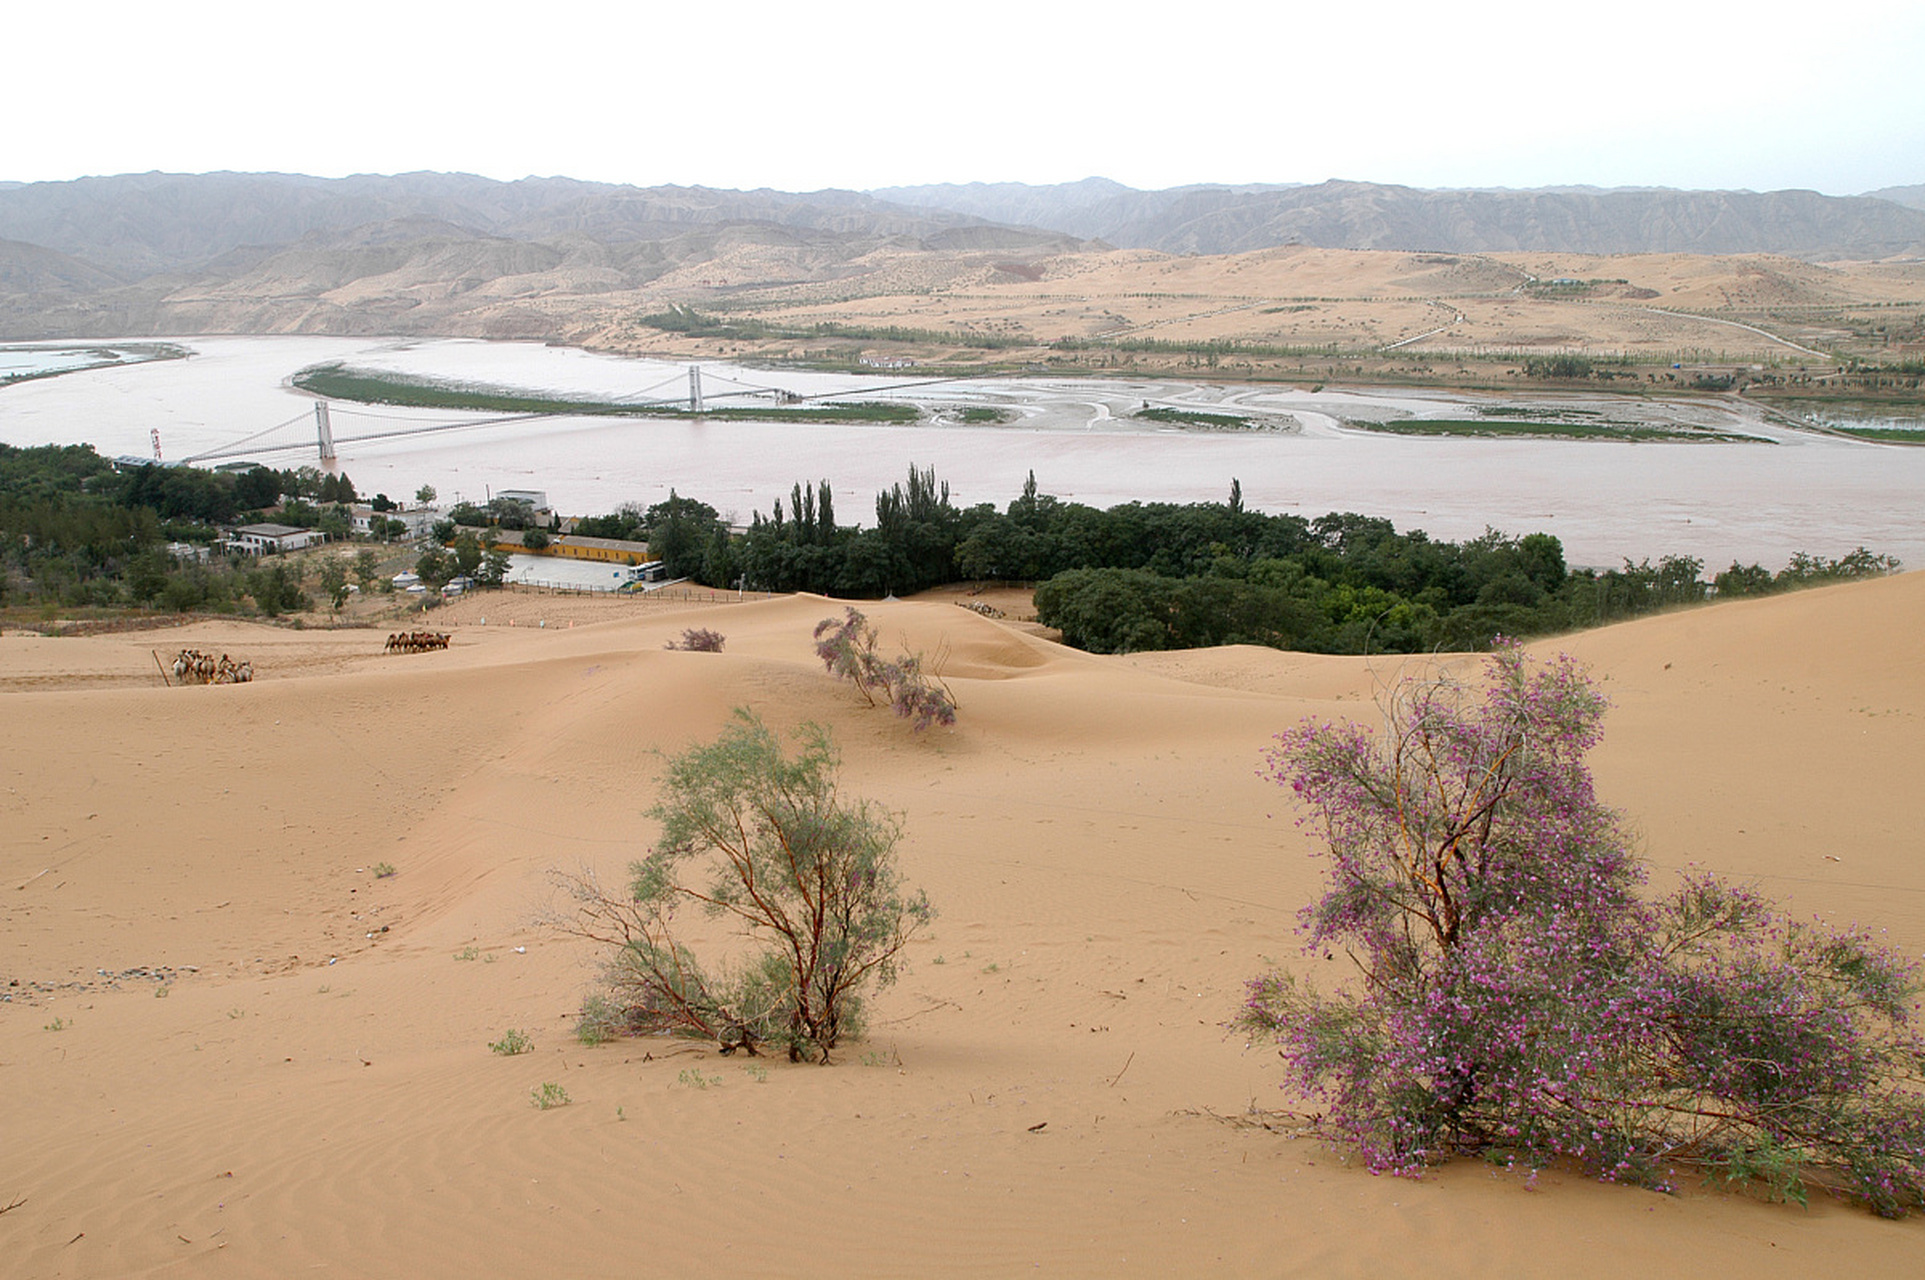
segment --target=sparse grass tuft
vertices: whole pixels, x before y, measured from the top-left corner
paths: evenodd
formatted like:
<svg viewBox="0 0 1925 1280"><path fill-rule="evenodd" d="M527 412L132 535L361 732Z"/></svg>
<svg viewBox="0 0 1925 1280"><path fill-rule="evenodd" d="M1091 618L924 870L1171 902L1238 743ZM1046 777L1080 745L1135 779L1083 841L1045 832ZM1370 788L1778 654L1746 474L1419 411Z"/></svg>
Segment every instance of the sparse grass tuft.
<svg viewBox="0 0 1925 1280"><path fill-rule="evenodd" d="M556 1082L545 1082L531 1090L531 1105L540 1110L546 1110L568 1105L572 1101L566 1090Z"/></svg>
<svg viewBox="0 0 1925 1280"><path fill-rule="evenodd" d="M510 1029L498 1040L489 1044L490 1051L503 1056L513 1056L529 1052L533 1047L533 1042L526 1034L517 1029Z"/></svg>

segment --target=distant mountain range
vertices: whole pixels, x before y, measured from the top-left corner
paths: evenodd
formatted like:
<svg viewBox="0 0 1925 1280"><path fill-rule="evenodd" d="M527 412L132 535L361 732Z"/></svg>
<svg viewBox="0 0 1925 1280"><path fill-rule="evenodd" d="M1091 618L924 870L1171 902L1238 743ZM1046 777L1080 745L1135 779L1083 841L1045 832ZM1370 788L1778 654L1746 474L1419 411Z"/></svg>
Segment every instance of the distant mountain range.
<svg viewBox="0 0 1925 1280"><path fill-rule="evenodd" d="M767 190L727 191L674 187L644 189L550 177L503 182L460 174L420 173L327 180L295 175L222 173L182 175L152 173L0 188L0 238L26 242L69 254L128 279L202 267L231 250L281 248L306 239L317 242L361 227L426 219L469 233L520 241L544 241L573 235L611 243L669 239L698 227L751 223L841 235L927 238L983 219L887 203L864 194L837 190L798 195Z"/></svg>
<svg viewBox="0 0 1925 1280"><path fill-rule="evenodd" d="M293 174L146 174L0 186L0 337L124 336L172 332L468 333L486 336L565 337L584 314L722 290L878 276L923 285L979 268L1112 247L1189 254L1237 253L1285 245L1454 252L1777 253L1813 261L1925 255L1925 185L1845 198L1794 190L1768 193L1568 188L1525 191L1427 190L1356 182L1185 187L1143 192L1098 177L1063 185L979 184L802 193L627 186L543 177L507 183L468 175L427 173L322 180Z"/></svg>
<svg viewBox="0 0 1925 1280"><path fill-rule="evenodd" d="M1053 186L1010 184L887 188L870 193L893 203L1042 227L1121 247L1196 254L1240 253L1289 244L1346 249L1431 250L1449 252L1689 253L1696 254L1773 253L1811 260L1877 259L1925 252L1925 187L1894 188L1870 196L1831 197L1808 191L1748 192L1649 189L1433 190L1339 180L1304 186L1195 186L1141 192L1099 178Z"/></svg>
<svg viewBox="0 0 1925 1280"><path fill-rule="evenodd" d="M1892 187L1866 193L1870 197L1883 199L1911 207L1925 209L1925 184Z"/></svg>
<svg viewBox="0 0 1925 1280"><path fill-rule="evenodd" d="M730 283L811 282L862 272L875 256L1042 256L1074 251L1080 244L1062 233L998 225L965 215L892 204L858 192L791 193L671 187L643 189L554 178L501 182L472 176L425 173L326 180L295 175L218 173L202 175L143 174L0 187L0 337L92 336L203 332L457 333L484 336L554 337L591 304L662 287L671 294L725 276Z"/></svg>

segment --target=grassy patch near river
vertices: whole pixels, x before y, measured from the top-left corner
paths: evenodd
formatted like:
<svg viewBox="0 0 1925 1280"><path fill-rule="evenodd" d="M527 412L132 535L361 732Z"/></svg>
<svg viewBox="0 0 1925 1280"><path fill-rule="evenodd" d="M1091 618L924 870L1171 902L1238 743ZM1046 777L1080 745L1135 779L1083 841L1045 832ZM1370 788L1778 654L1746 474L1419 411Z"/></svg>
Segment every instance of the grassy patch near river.
<svg viewBox="0 0 1925 1280"><path fill-rule="evenodd" d="M1628 442L1722 442L1771 443L1761 438L1710 429L1677 428L1635 423L1612 423L1525 421L1510 419L1412 419L1381 421L1346 420L1344 425L1356 429L1400 435L1593 440Z"/></svg>
<svg viewBox="0 0 1925 1280"><path fill-rule="evenodd" d="M920 419L919 411L910 405L872 402L832 402L792 407L758 406L714 406L698 412L684 405L671 403L632 404L602 400L584 400L520 391L513 392L427 381L389 374L351 371L339 365L323 365L300 371L293 380L295 387L329 399L405 407L524 414L690 418L715 418L739 421L910 423Z"/></svg>

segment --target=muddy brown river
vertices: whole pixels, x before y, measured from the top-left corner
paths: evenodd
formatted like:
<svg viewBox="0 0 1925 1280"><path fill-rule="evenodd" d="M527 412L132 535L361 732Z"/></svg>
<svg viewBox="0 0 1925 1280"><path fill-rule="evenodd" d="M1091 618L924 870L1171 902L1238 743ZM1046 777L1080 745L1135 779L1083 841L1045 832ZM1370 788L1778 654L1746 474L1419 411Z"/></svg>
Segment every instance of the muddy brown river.
<svg viewBox="0 0 1925 1280"><path fill-rule="evenodd" d="M1127 501L1222 500L1238 479L1247 505L1270 512L1360 511L1455 541L1492 528L1558 535L1572 564L1605 566L1673 553L1697 556L1713 571L1736 560L1779 568L1796 550L1837 557L1860 545L1925 567L1925 449L1863 442L1775 425L1744 400L1541 395L1507 400L1478 395L1328 387L1320 390L1167 380L985 379L916 386L914 370L860 377L713 366L702 367L709 408L770 403L736 389L774 386L800 395L888 393L923 410L918 425L814 424L566 417L473 426L489 415L332 404L339 461L362 493L405 498L430 483L444 500L482 500L500 488L543 490L559 511L584 514L663 499L672 487L744 522L803 482L831 479L843 521L871 520L873 495L915 466L934 466L958 504L1008 504L1033 469L1043 491L1099 507ZM105 455L150 454L155 429L170 461L218 451L285 467L317 462L312 399L287 385L295 371L325 361L462 382L600 397L686 398L686 367L525 343L247 337L173 339L196 353L186 360L102 367L0 387L0 441L16 445L89 442ZM1347 428L1345 421L1470 416L1494 406L1709 428L1751 437L1740 443L1658 443L1392 436ZM1221 431L1160 424L1133 416L1147 406L1240 415L1268 429ZM1000 409L1002 425L964 425L969 407Z"/></svg>

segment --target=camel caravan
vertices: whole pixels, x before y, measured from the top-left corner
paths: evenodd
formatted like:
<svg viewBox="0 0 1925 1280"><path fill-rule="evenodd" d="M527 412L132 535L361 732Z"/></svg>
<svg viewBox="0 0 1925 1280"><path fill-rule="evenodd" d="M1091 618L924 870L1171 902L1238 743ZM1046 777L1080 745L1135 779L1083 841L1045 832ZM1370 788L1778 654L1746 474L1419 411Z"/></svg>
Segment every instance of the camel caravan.
<svg viewBox="0 0 1925 1280"><path fill-rule="evenodd" d="M253 669L250 661L233 662L226 653L215 659L212 655L191 649L182 649L173 663L173 673L176 684L229 684L252 682Z"/></svg>
<svg viewBox="0 0 1925 1280"><path fill-rule="evenodd" d="M448 633L416 631L389 634L384 651L390 653L411 653L448 648L450 638Z"/></svg>

